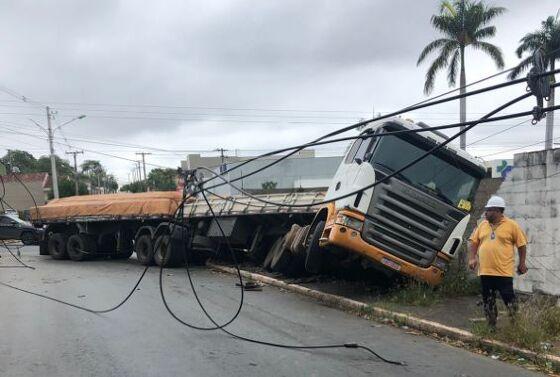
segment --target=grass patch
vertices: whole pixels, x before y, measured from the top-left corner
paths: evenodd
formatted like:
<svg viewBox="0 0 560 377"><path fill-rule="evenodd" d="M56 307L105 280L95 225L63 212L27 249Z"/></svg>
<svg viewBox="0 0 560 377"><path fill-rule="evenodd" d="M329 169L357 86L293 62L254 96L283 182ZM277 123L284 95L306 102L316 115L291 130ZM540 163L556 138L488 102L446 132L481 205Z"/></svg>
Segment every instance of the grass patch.
<svg viewBox="0 0 560 377"><path fill-rule="evenodd" d="M550 352L550 344L560 338L560 307L556 307L550 299L540 296L534 296L520 303L518 311L513 321L506 315L501 314L496 332L492 332L486 323L474 323L472 329L473 333L482 337L495 339L540 353L546 353ZM505 310L503 304L499 301L499 308L501 311Z"/></svg>
<svg viewBox="0 0 560 377"><path fill-rule="evenodd" d="M435 288L420 282L413 280L409 280L390 291L387 300L391 303L402 304L416 306L428 306L436 303L441 300L441 296Z"/></svg>
<svg viewBox="0 0 560 377"><path fill-rule="evenodd" d="M474 296L480 294L481 290L481 286L480 279L465 269L462 269L452 264L446 274L442 283L438 288L443 296L447 297Z"/></svg>
<svg viewBox="0 0 560 377"><path fill-rule="evenodd" d="M474 276L467 271L452 265L446 274L443 281L439 286L435 287L430 286L412 279L404 281L396 287L390 290L386 300L390 303L418 306L429 306L435 304L448 297L475 296L481 292L480 279Z"/></svg>

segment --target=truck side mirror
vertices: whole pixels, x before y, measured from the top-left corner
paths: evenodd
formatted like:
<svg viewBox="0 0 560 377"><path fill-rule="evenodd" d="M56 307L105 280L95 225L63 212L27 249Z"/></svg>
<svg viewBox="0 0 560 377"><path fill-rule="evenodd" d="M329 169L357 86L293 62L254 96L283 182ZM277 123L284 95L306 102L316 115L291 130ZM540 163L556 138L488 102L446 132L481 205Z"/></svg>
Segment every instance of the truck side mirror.
<svg viewBox="0 0 560 377"><path fill-rule="evenodd" d="M355 158L354 161L359 165L361 165L363 161L361 161L363 160L359 158Z"/></svg>

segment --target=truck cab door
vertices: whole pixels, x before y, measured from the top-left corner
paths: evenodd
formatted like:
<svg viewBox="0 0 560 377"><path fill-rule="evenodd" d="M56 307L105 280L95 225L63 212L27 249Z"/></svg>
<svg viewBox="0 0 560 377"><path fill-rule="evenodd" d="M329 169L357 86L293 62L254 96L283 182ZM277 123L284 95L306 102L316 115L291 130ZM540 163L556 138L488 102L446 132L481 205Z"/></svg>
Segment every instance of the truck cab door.
<svg viewBox="0 0 560 377"><path fill-rule="evenodd" d="M325 198L326 200L352 192L375 182L375 171L369 161L374 140L372 137L356 140L346 155L335 175ZM336 201L336 207L341 208L348 207L353 208L363 213L367 212L373 189L368 189L358 194Z"/></svg>

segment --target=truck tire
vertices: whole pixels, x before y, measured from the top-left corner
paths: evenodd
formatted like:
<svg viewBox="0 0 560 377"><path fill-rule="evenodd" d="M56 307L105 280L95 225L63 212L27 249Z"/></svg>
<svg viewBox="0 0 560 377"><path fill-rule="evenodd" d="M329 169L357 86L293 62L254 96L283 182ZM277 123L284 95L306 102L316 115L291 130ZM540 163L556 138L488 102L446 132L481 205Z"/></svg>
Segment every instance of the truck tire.
<svg viewBox="0 0 560 377"><path fill-rule="evenodd" d="M175 267L181 265L184 261L184 256L172 248L171 249L170 234L162 234L156 238L154 245L154 260L156 265L164 267Z"/></svg>
<svg viewBox="0 0 560 377"><path fill-rule="evenodd" d="M33 233L29 231L24 231L20 236L20 238L23 244L26 245L33 245L35 242L35 237Z"/></svg>
<svg viewBox="0 0 560 377"><path fill-rule="evenodd" d="M137 258L140 264L147 266L154 264L154 252L153 248L152 239L149 234L144 234L137 238L135 242L135 250Z"/></svg>
<svg viewBox="0 0 560 377"><path fill-rule="evenodd" d="M74 234L68 238L67 245L67 250L69 258L75 261L81 261L85 260L90 259L96 254L97 250L97 244L93 238L85 234Z"/></svg>
<svg viewBox="0 0 560 377"><path fill-rule="evenodd" d="M290 240L294 240L292 236L293 232L290 232L284 236L281 244L274 254L272 259L270 265L271 270L279 272L284 272L289 265L292 257L291 252L289 249L289 244Z"/></svg>
<svg viewBox="0 0 560 377"><path fill-rule="evenodd" d="M290 246L290 250L292 254L292 257L289 265L285 272L287 275L292 277L304 275L306 271L305 268L306 251L305 246L305 240L309 227L309 225L299 229Z"/></svg>
<svg viewBox="0 0 560 377"><path fill-rule="evenodd" d="M262 266L269 271L271 262L278 248L282 246L283 241L283 237L279 237L272 245L264 260Z"/></svg>
<svg viewBox="0 0 560 377"><path fill-rule="evenodd" d="M52 258L57 260L68 259L67 248L66 249L68 237L65 233L55 233L48 239L48 243L47 245L48 251Z"/></svg>
<svg viewBox="0 0 560 377"><path fill-rule="evenodd" d="M305 268L309 273L316 274L321 272L323 268L323 252L319 245L319 241L322 235L324 228L325 224L324 220L318 222L310 229L309 236L309 241L307 246L305 264Z"/></svg>

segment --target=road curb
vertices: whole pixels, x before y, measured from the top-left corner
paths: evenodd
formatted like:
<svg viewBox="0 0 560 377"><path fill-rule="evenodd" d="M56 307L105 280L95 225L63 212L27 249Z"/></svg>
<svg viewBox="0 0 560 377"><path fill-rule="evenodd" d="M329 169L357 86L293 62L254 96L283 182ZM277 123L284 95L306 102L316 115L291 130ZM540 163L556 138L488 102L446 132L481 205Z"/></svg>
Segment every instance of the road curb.
<svg viewBox="0 0 560 377"><path fill-rule="evenodd" d="M241 274L245 278L263 283L316 299L330 306L343 309L367 313L379 318L385 318L393 320L399 323L424 332L432 333L454 339L483 346L492 349L498 349L512 353L518 354L528 359L551 362L556 370L560 369L560 357L548 354L539 354L533 351L521 348L495 340L479 338L472 333L468 331L412 316L407 314L393 311L379 307L369 305L362 302L331 294L322 292L304 287L296 284L289 284L277 279L262 275L241 270ZM236 268L234 268L207 263L208 267L223 272L233 274L237 274Z"/></svg>

